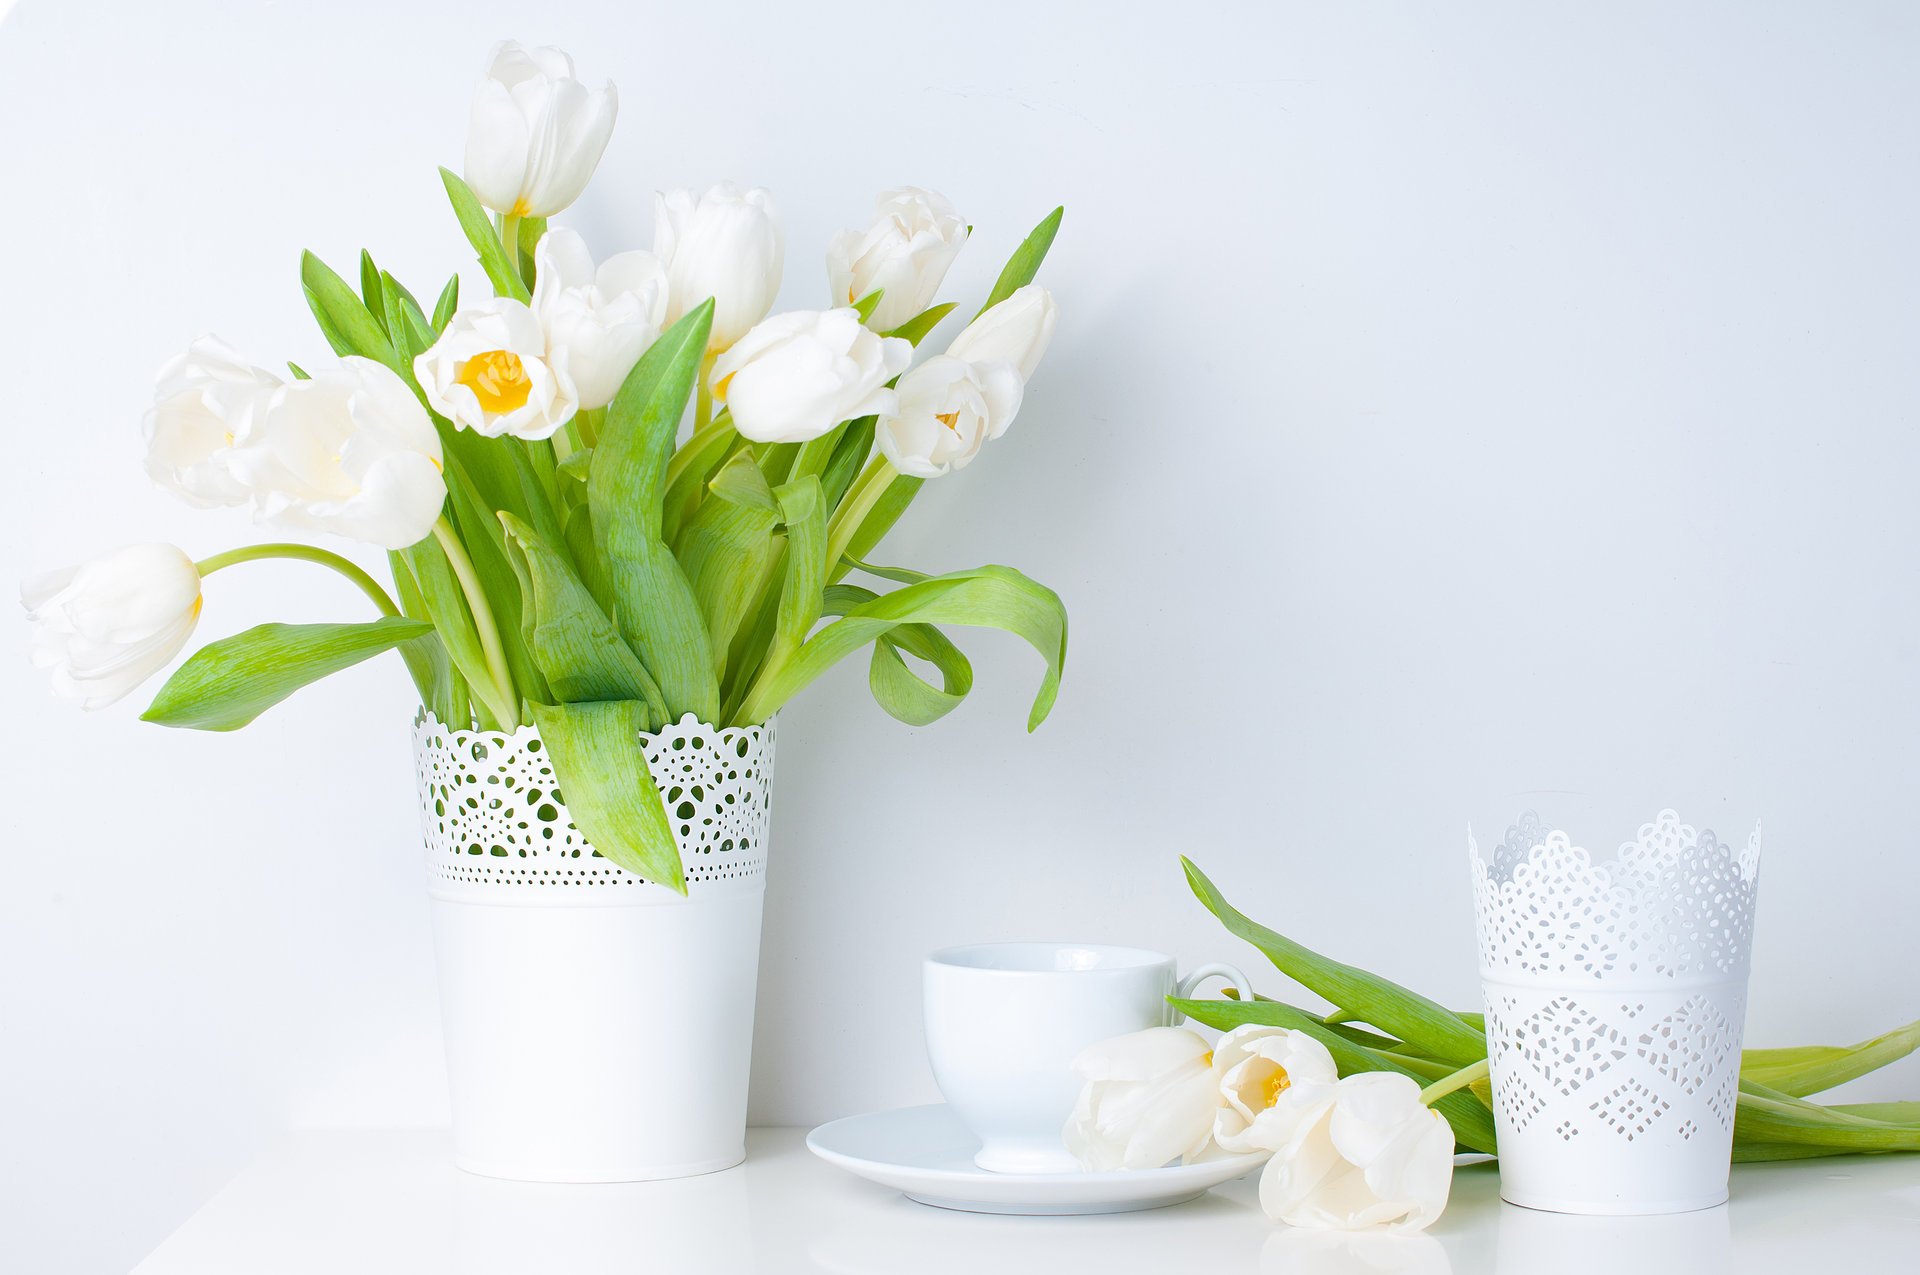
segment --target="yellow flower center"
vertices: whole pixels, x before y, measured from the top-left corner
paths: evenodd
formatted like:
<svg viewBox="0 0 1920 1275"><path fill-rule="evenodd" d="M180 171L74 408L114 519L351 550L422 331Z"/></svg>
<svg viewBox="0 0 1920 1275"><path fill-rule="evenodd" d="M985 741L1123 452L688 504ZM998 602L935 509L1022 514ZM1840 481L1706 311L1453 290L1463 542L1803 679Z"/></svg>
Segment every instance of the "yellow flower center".
<svg viewBox="0 0 1920 1275"><path fill-rule="evenodd" d="M1263 1106L1268 1109L1274 1106L1283 1092L1291 1086L1290 1076L1284 1068L1276 1067L1273 1072L1262 1084L1261 1091L1264 1099Z"/></svg>
<svg viewBox="0 0 1920 1275"><path fill-rule="evenodd" d="M957 421L958 411L946 413L936 414L935 419L951 431L957 433Z"/></svg>
<svg viewBox="0 0 1920 1275"><path fill-rule="evenodd" d="M456 374L456 380L473 391L482 409L487 413L497 415L517 410L525 405L530 395L531 384L521 359L511 351L495 350L476 355L465 362Z"/></svg>

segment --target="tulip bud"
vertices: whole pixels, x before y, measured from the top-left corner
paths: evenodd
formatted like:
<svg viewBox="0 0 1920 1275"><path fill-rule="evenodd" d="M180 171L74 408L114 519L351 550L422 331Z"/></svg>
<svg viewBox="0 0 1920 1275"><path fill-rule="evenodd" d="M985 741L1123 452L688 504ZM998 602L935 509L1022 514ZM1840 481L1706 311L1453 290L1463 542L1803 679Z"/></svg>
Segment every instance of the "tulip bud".
<svg viewBox="0 0 1920 1275"><path fill-rule="evenodd" d="M547 439L573 416L578 405L575 386L568 375L549 360L546 336L538 318L527 305L510 298L497 297L456 312L436 342L414 360L415 376L432 409L451 421L488 438L508 435L529 440Z"/></svg>
<svg viewBox="0 0 1920 1275"><path fill-rule="evenodd" d="M595 94L574 76L572 60L558 48L528 49L512 40L496 46L473 99L465 160L465 180L483 205L512 217L549 217L576 201L593 173L609 139L617 111L617 93L611 82Z"/></svg>
<svg viewBox="0 0 1920 1275"><path fill-rule="evenodd" d="M947 354L972 362L1006 360L1016 365L1024 382L1030 379L1051 340L1057 309L1048 289L1029 283L978 316L951 344Z"/></svg>
<svg viewBox="0 0 1920 1275"><path fill-rule="evenodd" d="M716 361L712 372L714 399L727 405L738 433L754 442L803 442L822 435L842 421L862 416L892 414L897 398L887 383L906 369L913 347L903 339L881 337L862 325L855 310L843 308L823 312L805 311L780 314L754 327Z"/></svg>
<svg viewBox="0 0 1920 1275"><path fill-rule="evenodd" d="M784 239L769 192L760 187L744 191L732 183L720 183L697 199L689 189L672 190L657 195L654 253L666 267L669 279L668 326L710 298L716 302L707 350L718 351L729 348L770 312L779 289L784 258Z"/></svg>
<svg viewBox="0 0 1920 1275"><path fill-rule="evenodd" d="M1262 1206L1270 1217L1293 1226L1346 1230L1383 1226L1394 1231L1423 1230L1439 1217L1447 1204L1453 1167L1454 1136L1444 1116L1423 1104L1419 1084L1399 1072L1370 1071L1351 1074L1329 1087L1330 1095L1276 1152L1263 1171L1259 1189Z"/></svg>
<svg viewBox="0 0 1920 1275"><path fill-rule="evenodd" d="M246 504L250 494L230 468L232 448L251 434L256 421L282 382L274 375L249 363L210 334L195 340L183 354L168 362L158 375L154 404L145 417L146 469L151 478L197 508Z"/></svg>
<svg viewBox="0 0 1920 1275"><path fill-rule="evenodd" d="M572 381L580 409L597 409L610 403L626 376L663 329L668 293L666 271L650 252L632 251L611 256L596 269L586 245L577 232L555 227L542 237L535 251L537 279L531 305L544 331L548 359L561 376Z"/></svg>
<svg viewBox="0 0 1920 1275"><path fill-rule="evenodd" d="M34 665L51 670L53 691L61 697L80 700L84 709L99 709L119 699L170 662L190 638L201 609L201 577L193 561L171 544L147 544L128 547L77 566L43 574L23 582L20 598L35 628L31 656Z"/></svg>
<svg viewBox="0 0 1920 1275"><path fill-rule="evenodd" d="M830 242L827 257L830 290L834 305L852 305L879 288L884 294L867 322L875 331L886 332L905 323L931 306L940 285L967 238L967 226L948 199L937 193L910 186L882 193L876 201L874 219L866 231L842 231Z"/></svg>
<svg viewBox="0 0 1920 1275"><path fill-rule="evenodd" d="M1212 1120L1221 1100L1205 1039L1185 1028L1157 1027L1116 1037L1087 1048L1075 1061L1074 1072L1085 1083L1062 1136L1067 1149L1086 1170L1095 1172L1158 1168L1175 1159L1193 1160L1210 1145Z"/></svg>
<svg viewBox="0 0 1920 1275"><path fill-rule="evenodd" d="M902 376L897 386L898 412L880 420L875 437L882 452L901 474L929 479L966 466L986 442L1003 434L1017 411L1024 390L1016 367L1005 361L975 364L948 356L934 356Z"/></svg>
<svg viewBox="0 0 1920 1275"><path fill-rule="evenodd" d="M276 394L254 435L234 453L234 467L252 491L259 519L271 525L329 532L394 550L406 548L429 534L446 500L439 438L425 410L400 376L374 360L351 356L305 380L291 382Z"/></svg>

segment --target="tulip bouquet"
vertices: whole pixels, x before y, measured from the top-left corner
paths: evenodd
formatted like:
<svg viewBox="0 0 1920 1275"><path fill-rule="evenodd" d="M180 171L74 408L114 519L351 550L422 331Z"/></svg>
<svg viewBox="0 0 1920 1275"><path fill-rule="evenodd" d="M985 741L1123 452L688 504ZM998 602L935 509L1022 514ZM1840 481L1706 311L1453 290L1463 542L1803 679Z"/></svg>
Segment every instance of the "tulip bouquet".
<svg viewBox="0 0 1920 1275"><path fill-rule="evenodd" d="M125 695L184 649L200 613L202 578L241 562L278 557L323 565L353 581L379 613L367 622L261 626L202 647L170 677L143 717L171 727L235 730L302 686L391 649L404 657L426 709L449 726L538 727L579 826L600 853L632 872L685 891L679 854L635 736L685 718L724 727L765 721L842 657L871 646L870 691L893 717L923 725L953 709L972 687L972 667L938 625L998 627L1031 643L1047 665L1028 728L1047 717L1065 658L1066 615L1056 594L1003 565L931 575L865 561L926 481L963 468L1010 425L1054 327L1053 298L1033 280L1061 220L1058 208L1016 249L977 314L945 351L910 367L915 349L956 306L936 293L971 229L943 196L913 187L883 193L868 227L839 235L826 250L828 308L770 315L783 269L783 234L769 193L725 185L658 196L652 248L594 260L579 234L547 221L579 197L606 146L617 112L614 86L589 91L562 52L504 43L494 51L473 102L463 177L442 169L443 186L492 292L469 301L456 273L430 307L362 252L356 289L309 252L300 265L304 295L336 359L274 375L209 336L164 368L146 424L148 473L194 506L249 506L264 525L333 534L388 550L392 592L347 558L304 543L255 544L196 560L169 545L145 545L26 582L22 599L37 627L34 661L52 670L55 689L96 709Z"/></svg>
<svg viewBox="0 0 1920 1275"><path fill-rule="evenodd" d="M1479 1012L1454 1011L1378 975L1327 958L1248 918L1190 861L1182 860L1190 887L1230 933L1261 950L1285 976L1336 1007L1326 1015L1268 998L1170 1001L1176 1011L1227 1034L1214 1047L1186 1028L1158 1028L1100 1043L1076 1063L1085 1088L1063 1136L1069 1149L1090 1169L1146 1168L1222 1152L1272 1152L1261 1181L1262 1204L1274 1218L1302 1227L1424 1229L1445 1209L1455 1153L1497 1155L1484 1020ZM1920 1050L1920 1020L1855 1045L1748 1049L1742 1055L1732 1159L1758 1161L1920 1150L1920 1102L1822 1105L1807 1099Z"/></svg>

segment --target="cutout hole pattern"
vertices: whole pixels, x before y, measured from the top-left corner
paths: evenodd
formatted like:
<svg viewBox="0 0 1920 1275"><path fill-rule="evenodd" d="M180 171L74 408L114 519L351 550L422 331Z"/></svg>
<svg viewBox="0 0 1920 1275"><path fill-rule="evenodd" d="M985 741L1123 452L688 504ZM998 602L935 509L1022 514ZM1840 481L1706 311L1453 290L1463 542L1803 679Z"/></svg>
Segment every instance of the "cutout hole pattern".
<svg viewBox="0 0 1920 1275"><path fill-rule="evenodd" d="M1547 829L1532 811L1522 816L1485 860L1470 832L1468 839L1483 974L1494 977L1590 980L1601 984L1622 979L1744 978L1748 972L1762 835L1757 824L1743 850L1719 841L1711 830L1699 832L1666 809L1610 860L1598 862L1563 831Z"/></svg>
<svg viewBox="0 0 1920 1275"><path fill-rule="evenodd" d="M1652 1008L1645 997L1609 997L1590 991L1555 993L1549 990L1489 988L1486 1009L1496 1107L1510 1129L1522 1132L1537 1121L1550 1124L1552 1134L1568 1142L1584 1130L1635 1142L1655 1134L1691 1142L1709 1128L1731 1137L1737 1092L1745 990L1737 984L1679 996L1668 994Z"/></svg>
<svg viewBox="0 0 1920 1275"><path fill-rule="evenodd" d="M433 878L463 884L566 888L663 888L612 863L596 852L570 820L553 767L535 728L525 726L510 732L451 729L423 711L413 725L415 760L428 869ZM636 739L664 801L689 884L763 878L771 804L774 723L722 730L702 724L690 714L677 723Z"/></svg>

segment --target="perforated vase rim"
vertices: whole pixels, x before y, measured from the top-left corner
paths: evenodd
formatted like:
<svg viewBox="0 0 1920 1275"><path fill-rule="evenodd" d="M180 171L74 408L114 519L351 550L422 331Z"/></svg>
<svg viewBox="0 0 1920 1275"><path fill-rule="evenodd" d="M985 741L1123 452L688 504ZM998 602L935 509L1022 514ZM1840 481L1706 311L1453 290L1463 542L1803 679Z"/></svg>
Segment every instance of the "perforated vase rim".
<svg viewBox="0 0 1920 1275"><path fill-rule="evenodd" d="M1670 808L1645 825L1609 859L1598 860L1561 829L1548 829L1532 811L1522 815L1485 859L1469 829L1468 848L1473 879L1482 976L1489 980L1546 986L1673 989L1696 983L1744 981L1749 969L1762 835L1757 823L1744 848L1720 841L1711 830L1697 831Z"/></svg>
<svg viewBox="0 0 1920 1275"><path fill-rule="evenodd" d="M413 738L426 864L433 894L473 901L562 903L663 902L679 897L674 891L624 870L596 852L569 818L550 759L534 726L509 731L452 729L423 709L414 719ZM775 723L717 729L690 715L635 740L663 797L682 860L689 897L708 890L763 884L770 815Z"/></svg>

